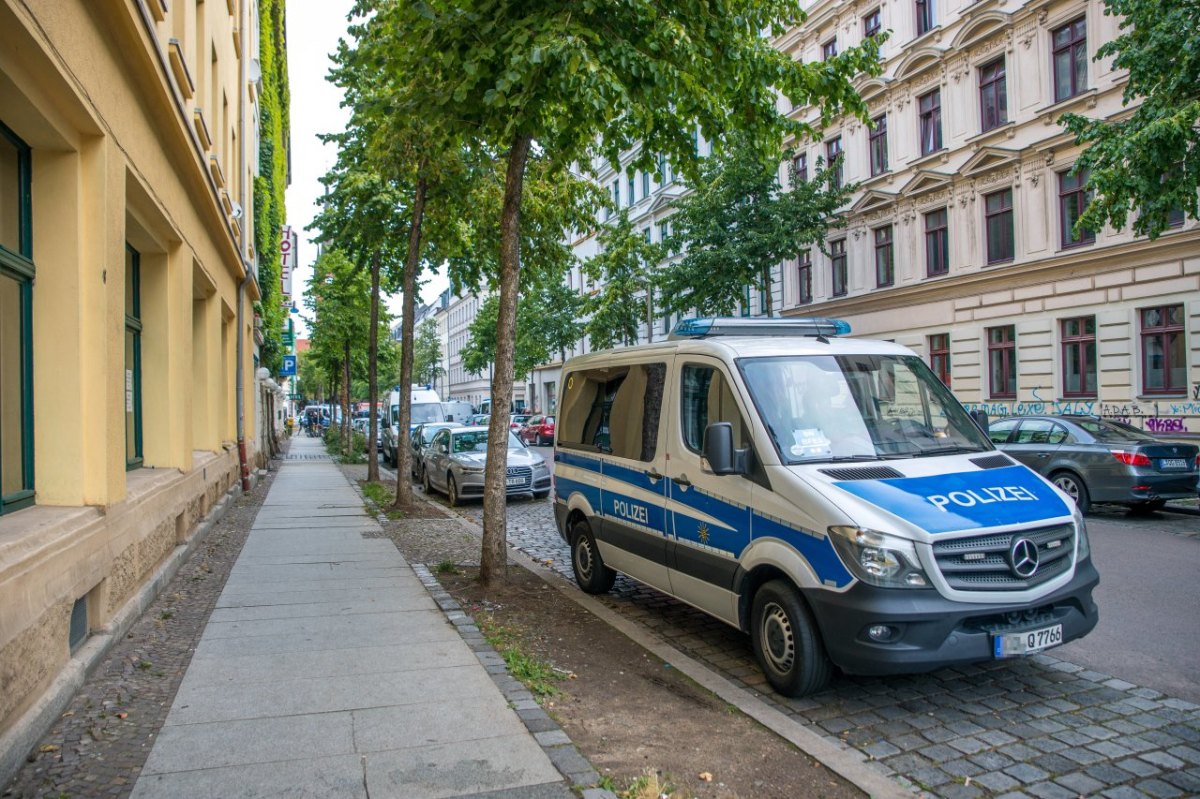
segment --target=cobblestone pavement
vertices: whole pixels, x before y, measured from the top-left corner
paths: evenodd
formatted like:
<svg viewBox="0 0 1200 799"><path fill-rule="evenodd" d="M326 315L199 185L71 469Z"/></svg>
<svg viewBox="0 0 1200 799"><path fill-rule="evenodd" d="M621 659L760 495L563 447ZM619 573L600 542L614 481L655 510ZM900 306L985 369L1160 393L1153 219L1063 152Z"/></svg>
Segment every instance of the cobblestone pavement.
<svg viewBox="0 0 1200 799"><path fill-rule="evenodd" d="M944 669L931 674L886 678L838 677L830 689L810 698L786 699L769 690L754 659L747 636L667 596L620 576L606 603L728 679L752 691L800 723L857 749L889 773L932 795L950 799L985 797L1056 799L1082 796L1120 799L1200 796L1200 706L1043 654L1028 659ZM572 580L569 551L556 529L550 500L510 500L508 507L508 543ZM482 504L472 503L458 509L465 516L481 522Z"/></svg>
<svg viewBox="0 0 1200 799"><path fill-rule="evenodd" d="M27 763L0 796L21 799L78 799L82 797L126 797L130 793L166 717L196 646L275 475L270 472L249 495L239 497L158 597L90 675L61 718L42 739Z"/></svg>

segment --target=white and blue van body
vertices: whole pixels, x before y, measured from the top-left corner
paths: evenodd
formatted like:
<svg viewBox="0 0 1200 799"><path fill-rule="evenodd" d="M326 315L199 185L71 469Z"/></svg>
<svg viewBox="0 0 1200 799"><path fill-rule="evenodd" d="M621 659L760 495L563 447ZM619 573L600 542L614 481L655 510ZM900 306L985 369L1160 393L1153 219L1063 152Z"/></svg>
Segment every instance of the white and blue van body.
<svg viewBox="0 0 1200 799"><path fill-rule="evenodd" d="M913 351L893 343L840 337L849 326L830 320L683 320L667 342L594 353L573 359L564 365L555 450L555 514L559 532L570 545L576 579L587 592L607 592L619 571L749 632L767 680L781 693L799 695L822 688L836 666L851 674L895 674L1036 653L1089 633L1099 618L1091 594L1098 582L1082 517L1069 498L1036 473L996 450L983 430Z"/></svg>

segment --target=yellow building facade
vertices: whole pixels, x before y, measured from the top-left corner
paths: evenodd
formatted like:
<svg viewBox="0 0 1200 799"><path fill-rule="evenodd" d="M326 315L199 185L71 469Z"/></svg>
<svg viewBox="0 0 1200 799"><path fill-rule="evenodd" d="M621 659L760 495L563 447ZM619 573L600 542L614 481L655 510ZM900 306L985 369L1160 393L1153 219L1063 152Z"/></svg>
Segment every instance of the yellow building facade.
<svg viewBox="0 0 1200 799"><path fill-rule="evenodd" d="M257 160L254 57L257 46L257 11L248 0L0 0L0 567L0 758L23 757L18 737L54 709L64 676L135 616L138 599L196 539L196 529L227 494L240 488L236 406L239 351L246 387L243 409L249 462L256 460L253 302L259 298L254 273L251 186Z"/></svg>
<svg viewBox="0 0 1200 799"><path fill-rule="evenodd" d="M1181 215L1155 242L1112 227L1079 236L1071 228L1088 199L1080 177L1069 174L1081 151L1056 120L1067 111L1101 119L1120 115L1127 75L1108 60L1093 61L1097 48L1119 35L1118 20L1105 14L1102 0L819 0L808 5L808 20L774 42L796 59L813 62L858 44L874 31L891 31L882 48L884 74L859 82L873 125L846 118L825 129L820 140L800 144L796 166L812 175L820 161L841 154L843 179L861 186L850 200L844 229L832 232L825 246L781 267L774 305L786 315L826 315L848 319L856 335L892 339L921 353L964 403L996 416L1082 412L1118 419L1169 437L1200 435L1200 224ZM783 108L795 118L818 121L816 108Z"/></svg>

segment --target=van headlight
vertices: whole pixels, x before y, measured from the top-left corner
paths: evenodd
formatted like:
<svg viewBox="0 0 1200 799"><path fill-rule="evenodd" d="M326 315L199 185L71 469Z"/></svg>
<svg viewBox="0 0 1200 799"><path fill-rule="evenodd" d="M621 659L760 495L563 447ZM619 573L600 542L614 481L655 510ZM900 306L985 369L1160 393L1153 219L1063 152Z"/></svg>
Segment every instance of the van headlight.
<svg viewBox="0 0 1200 799"><path fill-rule="evenodd" d="M830 538L843 561L858 578L871 585L889 588L928 588L930 583L920 564L913 542L899 537L855 526L831 526L829 530Z"/></svg>
<svg viewBox="0 0 1200 799"><path fill-rule="evenodd" d="M1078 539L1076 562L1080 562L1085 559L1090 557L1090 544L1085 521L1077 506L1074 511L1074 522L1077 533Z"/></svg>

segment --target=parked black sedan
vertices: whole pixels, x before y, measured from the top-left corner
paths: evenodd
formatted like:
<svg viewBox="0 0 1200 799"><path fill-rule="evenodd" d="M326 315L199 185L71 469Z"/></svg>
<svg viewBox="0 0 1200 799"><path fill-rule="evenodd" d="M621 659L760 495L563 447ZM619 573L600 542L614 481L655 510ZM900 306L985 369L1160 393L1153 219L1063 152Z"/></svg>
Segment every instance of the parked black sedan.
<svg viewBox="0 0 1200 799"><path fill-rule="evenodd" d="M1093 503L1123 504L1140 511L1156 510L1172 499L1196 498L1200 476L1199 448L1195 445L1167 442L1128 424L1091 416L1063 415L1010 417L989 423L989 437L1000 449L1041 474L1074 499L1082 513Z"/></svg>

